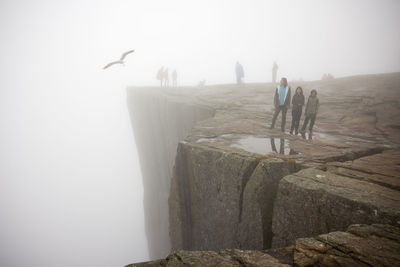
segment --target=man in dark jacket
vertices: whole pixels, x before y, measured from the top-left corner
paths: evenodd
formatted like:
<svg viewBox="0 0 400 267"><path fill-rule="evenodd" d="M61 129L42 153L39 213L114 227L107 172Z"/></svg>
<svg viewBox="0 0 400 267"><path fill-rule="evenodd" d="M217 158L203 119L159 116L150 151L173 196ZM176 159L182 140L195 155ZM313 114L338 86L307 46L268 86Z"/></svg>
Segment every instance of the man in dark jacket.
<svg viewBox="0 0 400 267"><path fill-rule="evenodd" d="M302 88L299 85L296 90L292 99L292 123L291 125L290 134L293 134L294 129L295 131L295 135L297 135L300 122L300 120L302 112L302 108L305 102L305 97L304 97Z"/></svg>
<svg viewBox="0 0 400 267"><path fill-rule="evenodd" d="M285 128L286 119L286 115L287 111L290 106L291 94L291 89L288 85L287 80L286 78L282 78L280 82L280 86L276 88L276 91L274 97L275 112L274 113L272 123L270 128L273 129L275 125L276 120L280 112L281 110L282 112L282 116L281 131L284 132Z"/></svg>

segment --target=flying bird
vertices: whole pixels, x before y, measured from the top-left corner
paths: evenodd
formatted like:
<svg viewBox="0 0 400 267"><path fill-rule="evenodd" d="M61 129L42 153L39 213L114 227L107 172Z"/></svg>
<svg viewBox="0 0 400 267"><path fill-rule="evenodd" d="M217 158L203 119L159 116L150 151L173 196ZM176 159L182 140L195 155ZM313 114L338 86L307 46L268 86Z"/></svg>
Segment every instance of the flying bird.
<svg viewBox="0 0 400 267"><path fill-rule="evenodd" d="M132 50L128 51L122 54L120 59L119 60L108 63L107 65L102 68L105 69L115 64L124 64L124 60L127 55L134 52L136 50Z"/></svg>

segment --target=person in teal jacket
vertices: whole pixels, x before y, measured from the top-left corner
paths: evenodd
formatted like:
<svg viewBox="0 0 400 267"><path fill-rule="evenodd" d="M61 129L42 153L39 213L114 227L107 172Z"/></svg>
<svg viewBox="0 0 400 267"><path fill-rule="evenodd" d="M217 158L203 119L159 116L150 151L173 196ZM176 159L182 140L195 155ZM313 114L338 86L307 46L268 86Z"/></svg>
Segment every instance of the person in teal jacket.
<svg viewBox="0 0 400 267"><path fill-rule="evenodd" d="M274 97L274 101L275 111L273 116L272 123L270 129L273 129L275 125L276 120L280 112L282 111L282 115L281 130L283 132L285 131L286 115L287 111L290 106L291 98L291 89L289 85L288 87L287 79L283 77L284 78L281 78L280 84L276 89Z"/></svg>

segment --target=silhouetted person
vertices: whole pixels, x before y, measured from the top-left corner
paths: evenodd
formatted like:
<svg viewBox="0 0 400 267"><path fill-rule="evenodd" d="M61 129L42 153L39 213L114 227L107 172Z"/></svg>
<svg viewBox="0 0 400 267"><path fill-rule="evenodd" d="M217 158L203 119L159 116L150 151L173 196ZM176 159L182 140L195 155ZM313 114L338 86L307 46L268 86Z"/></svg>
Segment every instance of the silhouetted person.
<svg viewBox="0 0 400 267"><path fill-rule="evenodd" d="M304 138L305 136L305 130L309 121L310 121L309 132L310 132L309 139L312 139L312 130L315 123L316 117L319 107L319 100L317 96L317 90L313 89L308 99L305 111L305 118L301 131L301 132Z"/></svg>
<svg viewBox="0 0 400 267"><path fill-rule="evenodd" d="M286 117L287 110L290 106L291 94L291 88L288 86L286 78L282 78L280 82L280 86L277 87L276 90L274 97L275 112L274 113L272 123L270 129L273 129L275 125L276 120L280 112L282 111L282 117L281 130L283 133L285 129Z"/></svg>
<svg viewBox="0 0 400 267"><path fill-rule="evenodd" d="M177 87L177 73L176 68L172 73L172 78L173 86L176 87Z"/></svg>
<svg viewBox="0 0 400 267"><path fill-rule="evenodd" d="M276 80L277 76L278 66L276 62L274 61L272 69L272 82L274 86L276 84Z"/></svg>
<svg viewBox="0 0 400 267"><path fill-rule="evenodd" d="M163 74L164 84L165 87L169 87L169 75L168 68L166 68Z"/></svg>
<svg viewBox="0 0 400 267"><path fill-rule="evenodd" d="M236 75L236 80L238 85L242 84L242 78L244 77L244 73L243 66L238 62L237 61L235 69Z"/></svg>
<svg viewBox="0 0 400 267"><path fill-rule="evenodd" d="M301 87L297 87L296 92L293 97L292 100L292 121L291 125L290 134L293 134L294 129L295 131L295 135L297 135L300 122L301 115L302 113L302 109L305 102L305 98L303 94L303 91Z"/></svg>
<svg viewBox="0 0 400 267"><path fill-rule="evenodd" d="M156 78L160 81L160 85L162 88L163 83L164 69L162 66L158 71L157 74Z"/></svg>

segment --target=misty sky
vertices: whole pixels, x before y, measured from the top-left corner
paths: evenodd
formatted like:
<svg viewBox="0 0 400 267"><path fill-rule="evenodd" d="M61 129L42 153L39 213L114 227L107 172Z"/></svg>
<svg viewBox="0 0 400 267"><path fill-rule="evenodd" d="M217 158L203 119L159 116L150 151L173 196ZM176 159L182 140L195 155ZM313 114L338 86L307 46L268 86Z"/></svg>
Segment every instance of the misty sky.
<svg viewBox="0 0 400 267"><path fill-rule="evenodd" d="M0 266L118 266L148 259L147 245L144 234L142 201L143 193L140 170L126 104L126 85L158 85L155 78L158 68L165 66L178 71L178 84L194 85L204 78L209 84L234 82L234 65L238 59L245 67L245 82L270 82L272 62L276 60L279 66L278 76L286 76L289 80L302 78L306 80L320 79L323 73L331 73L336 77L363 74L400 71L400 0L262 1L175 0L169 1L154 0L140 1L116 0L112 1L0 0ZM128 56L126 66L115 66L104 71L102 67L108 62L119 58L121 52L136 48L136 53Z"/></svg>

